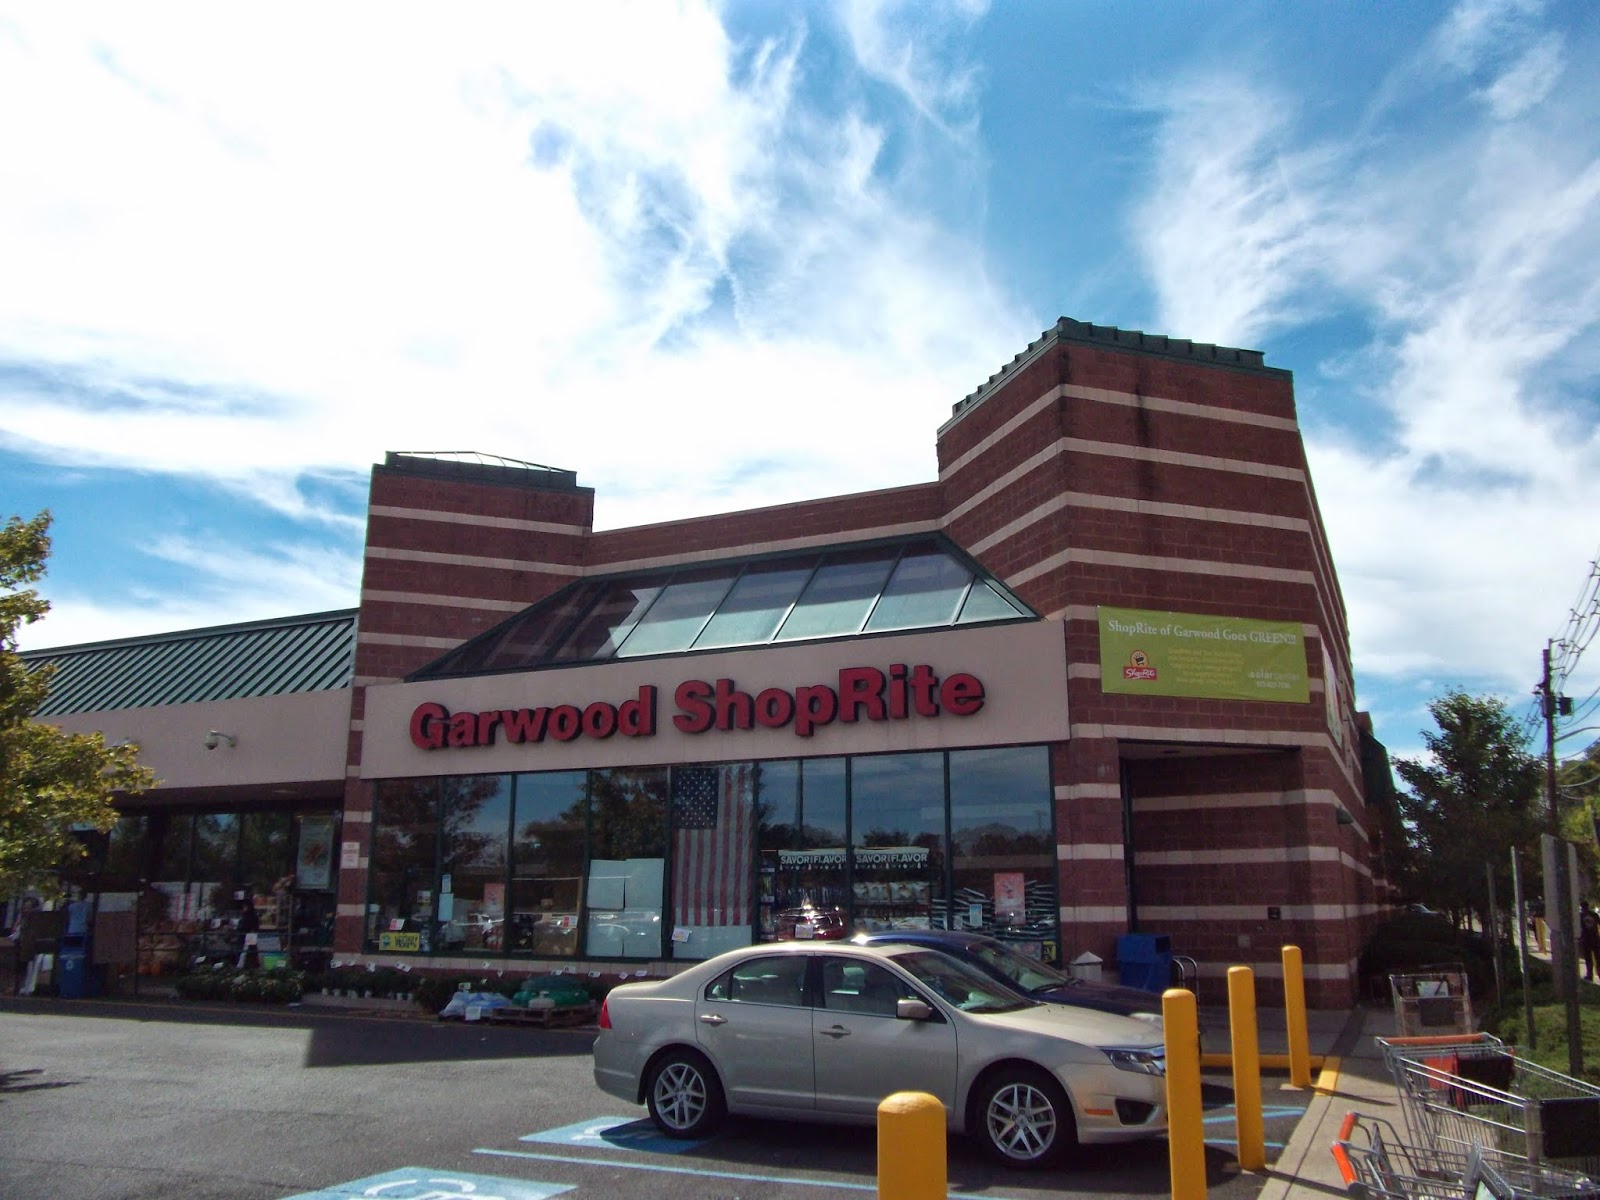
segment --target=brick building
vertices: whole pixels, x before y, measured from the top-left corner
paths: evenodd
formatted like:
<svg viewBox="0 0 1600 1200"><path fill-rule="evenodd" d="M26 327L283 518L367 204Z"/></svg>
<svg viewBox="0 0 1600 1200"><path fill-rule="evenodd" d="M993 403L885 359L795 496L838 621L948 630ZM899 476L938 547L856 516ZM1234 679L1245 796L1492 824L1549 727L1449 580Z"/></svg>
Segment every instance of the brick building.
<svg viewBox="0 0 1600 1200"><path fill-rule="evenodd" d="M593 494L572 473L503 460L391 453L372 473L362 589L347 683L348 731L341 762L305 762L295 804L336 810L338 868L326 881L340 959L445 967L494 957L539 964L624 962L650 972L742 942L907 924L983 929L1065 962L1087 951L1114 965L1123 934L1157 933L1199 964L1201 988L1215 999L1229 964L1252 964L1270 1000L1284 943L1301 946L1313 1005L1350 1003L1361 936L1381 906L1361 757L1375 745L1355 713L1345 614L1298 431L1291 377L1253 353L1062 320L959 404L936 436L938 478L924 484L626 529L593 530ZM87 700L60 721L172 740L174 714L104 713ZM184 804L271 805L250 772L186 788L173 760ZM242 691L183 725L190 750L200 723L277 721ZM65 663L73 650L31 656Z"/></svg>

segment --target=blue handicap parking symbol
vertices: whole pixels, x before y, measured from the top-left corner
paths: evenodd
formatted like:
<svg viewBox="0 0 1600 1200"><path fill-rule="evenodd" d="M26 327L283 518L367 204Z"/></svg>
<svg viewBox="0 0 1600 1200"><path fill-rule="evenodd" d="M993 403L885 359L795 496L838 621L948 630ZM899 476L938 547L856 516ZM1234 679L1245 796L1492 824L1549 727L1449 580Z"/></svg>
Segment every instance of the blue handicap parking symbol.
<svg viewBox="0 0 1600 1200"><path fill-rule="evenodd" d="M678 1154L700 1143L669 1138L660 1133L649 1119L634 1117L597 1117L587 1121L522 1136L520 1141L600 1148L623 1149L655 1153Z"/></svg>
<svg viewBox="0 0 1600 1200"><path fill-rule="evenodd" d="M354 1200L359 1197L380 1200L543 1200L574 1190L575 1185L518 1180L423 1167L406 1167L309 1193L298 1194L285 1200Z"/></svg>

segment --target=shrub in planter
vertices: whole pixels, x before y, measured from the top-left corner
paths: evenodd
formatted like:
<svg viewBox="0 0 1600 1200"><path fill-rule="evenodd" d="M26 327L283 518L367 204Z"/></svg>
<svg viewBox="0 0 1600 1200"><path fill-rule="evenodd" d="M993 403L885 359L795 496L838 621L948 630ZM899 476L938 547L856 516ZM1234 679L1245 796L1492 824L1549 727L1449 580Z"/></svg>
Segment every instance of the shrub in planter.
<svg viewBox="0 0 1600 1200"><path fill-rule="evenodd" d="M282 968L241 970L233 968L203 971L179 978L175 984L176 994L185 999L216 1001L288 1003L300 1000L303 993L304 973L288 968Z"/></svg>

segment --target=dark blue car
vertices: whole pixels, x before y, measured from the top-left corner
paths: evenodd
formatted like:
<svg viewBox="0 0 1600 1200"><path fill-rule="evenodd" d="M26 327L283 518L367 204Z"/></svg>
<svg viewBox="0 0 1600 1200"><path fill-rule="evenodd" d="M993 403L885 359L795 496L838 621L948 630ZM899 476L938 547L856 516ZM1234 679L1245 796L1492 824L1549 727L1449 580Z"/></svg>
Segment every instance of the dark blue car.
<svg viewBox="0 0 1600 1200"><path fill-rule="evenodd" d="M1159 1021L1161 1016L1161 997L1147 990L1082 980L1026 956L995 938L978 934L939 930L895 930L859 934L850 940L863 944L909 944L929 947L969 963L994 978L1035 999Z"/></svg>

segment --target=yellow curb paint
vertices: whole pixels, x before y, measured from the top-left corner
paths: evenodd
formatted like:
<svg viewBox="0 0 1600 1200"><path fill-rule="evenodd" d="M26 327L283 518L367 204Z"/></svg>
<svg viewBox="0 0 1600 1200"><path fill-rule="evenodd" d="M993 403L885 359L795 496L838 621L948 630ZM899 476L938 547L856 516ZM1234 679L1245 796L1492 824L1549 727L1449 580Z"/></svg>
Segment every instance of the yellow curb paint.
<svg viewBox="0 0 1600 1200"><path fill-rule="evenodd" d="M1333 1056L1328 1056L1322 1065L1312 1090L1322 1094L1332 1094L1336 1093L1342 1064L1341 1059Z"/></svg>

